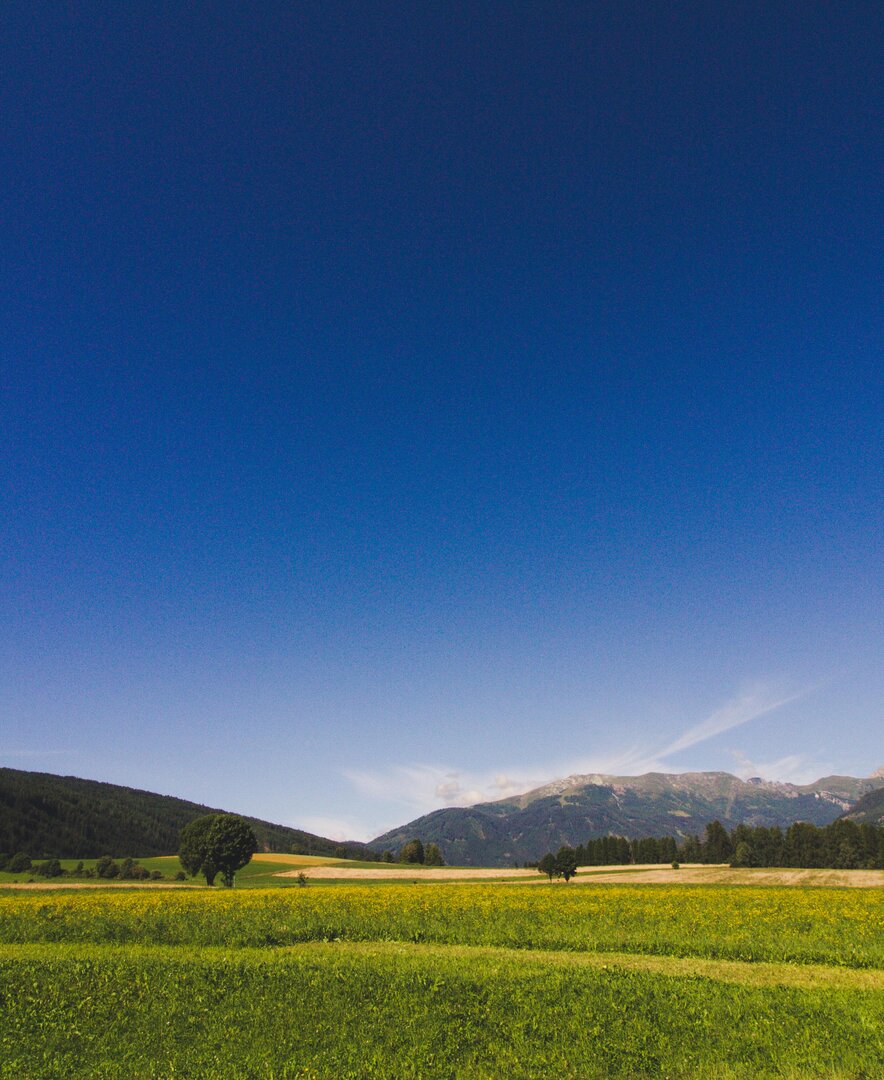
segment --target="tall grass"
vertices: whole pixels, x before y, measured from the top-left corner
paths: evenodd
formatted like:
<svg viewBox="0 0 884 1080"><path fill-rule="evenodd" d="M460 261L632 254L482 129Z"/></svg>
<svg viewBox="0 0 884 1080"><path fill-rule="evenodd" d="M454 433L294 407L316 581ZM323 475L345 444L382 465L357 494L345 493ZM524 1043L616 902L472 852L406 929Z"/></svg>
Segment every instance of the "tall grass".
<svg viewBox="0 0 884 1080"><path fill-rule="evenodd" d="M494 959L434 946L416 953L392 946L368 954L358 946L346 943L277 950L119 946L0 947L3 1023L0 1027L0 1075L7 1077L251 1077L382 1078L685 1077L869 1077L881 1075L882 998L844 989L819 991L742 985L569 963L549 966L527 954Z"/></svg>

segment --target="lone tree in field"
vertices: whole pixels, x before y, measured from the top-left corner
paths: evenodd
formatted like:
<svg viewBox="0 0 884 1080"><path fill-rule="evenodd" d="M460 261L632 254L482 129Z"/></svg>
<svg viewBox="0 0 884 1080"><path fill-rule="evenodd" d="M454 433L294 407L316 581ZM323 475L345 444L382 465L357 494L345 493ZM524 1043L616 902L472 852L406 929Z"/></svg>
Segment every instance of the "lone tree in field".
<svg viewBox="0 0 884 1080"><path fill-rule="evenodd" d="M577 858L575 850L568 846L562 846L557 853L554 860L556 873L564 878L566 883L576 874L577 868Z"/></svg>
<svg viewBox="0 0 884 1080"><path fill-rule="evenodd" d="M545 874L549 877L550 882L557 873L556 858L552 853L546 853L540 860L537 867L539 872Z"/></svg>
<svg viewBox="0 0 884 1080"><path fill-rule="evenodd" d="M213 885L219 869L211 860L209 848L209 833L217 815L212 814L196 818L181 830L178 857L186 871L192 876L203 873L208 885Z"/></svg>
<svg viewBox="0 0 884 1080"><path fill-rule="evenodd" d="M233 886L235 873L248 863L258 848L257 840L253 831L246 821L237 815L227 814L213 814L195 819L182 830L179 854L180 861L193 876L201 872L210 886L216 877L220 873L225 886Z"/></svg>

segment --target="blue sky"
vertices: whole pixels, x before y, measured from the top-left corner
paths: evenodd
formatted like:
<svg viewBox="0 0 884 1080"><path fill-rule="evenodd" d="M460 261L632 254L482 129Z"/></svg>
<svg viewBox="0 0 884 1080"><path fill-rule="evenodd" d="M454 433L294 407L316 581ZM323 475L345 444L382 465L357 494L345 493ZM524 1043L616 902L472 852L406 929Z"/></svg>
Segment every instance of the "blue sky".
<svg viewBox="0 0 884 1080"><path fill-rule="evenodd" d="M0 763L145 787L337 835L367 838L432 807L497 797L570 772L716 769L802 781L833 771L864 776L882 763L881 412L880 10L876 4L391 4L10 4L0 12L0 356Z"/></svg>

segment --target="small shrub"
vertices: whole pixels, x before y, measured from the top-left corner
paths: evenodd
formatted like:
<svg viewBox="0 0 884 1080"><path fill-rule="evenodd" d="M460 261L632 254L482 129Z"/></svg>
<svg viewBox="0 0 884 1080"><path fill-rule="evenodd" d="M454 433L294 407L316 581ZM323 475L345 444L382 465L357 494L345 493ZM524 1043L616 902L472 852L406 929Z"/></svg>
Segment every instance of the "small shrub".
<svg viewBox="0 0 884 1080"><path fill-rule="evenodd" d="M63 872L59 861L56 857L34 865L33 870L42 877L53 878L61 876Z"/></svg>
<svg viewBox="0 0 884 1080"><path fill-rule="evenodd" d="M8 872L15 873L21 873L30 869L32 865L30 857L25 852L20 852L12 856L8 863L6 868Z"/></svg>

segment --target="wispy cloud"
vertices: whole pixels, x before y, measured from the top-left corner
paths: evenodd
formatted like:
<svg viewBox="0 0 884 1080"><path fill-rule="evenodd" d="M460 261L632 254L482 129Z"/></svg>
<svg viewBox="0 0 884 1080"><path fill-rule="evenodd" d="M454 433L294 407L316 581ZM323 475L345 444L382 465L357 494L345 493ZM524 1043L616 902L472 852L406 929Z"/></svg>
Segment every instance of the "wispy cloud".
<svg viewBox="0 0 884 1080"><path fill-rule="evenodd" d="M806 695L810 691L806 689L790 693L778 693L765 686L755 686L730 701L700 723L689 728L659 753L663 759L736 727L756 719Z"/></svg>
<svg viewBox="0 0 884 1080"><path fill-rule="evenodd" d="M401 807L403 812L418 816L443 807L468 806L521 794L556 779L572 775L639 775L648 771L669 772L677 771L668 759L685 750L765 715L810 693L808 689L788 692L756 683L728 701L704 720L687 728L678 736L662 746L649 745L628 747L618 753L569 759L526 768L517 766L485 771L466 770L447 764L422 764L395 765L383 770L346 769L344 775L361 795ZM748 775L761 775L776 779L809 778L814 765L796 756L789 756L763 766L752 764ZM773 775L779 767L784 775Z"/></svg>

